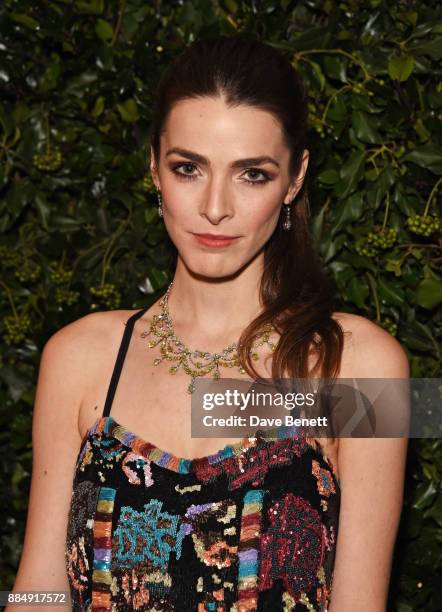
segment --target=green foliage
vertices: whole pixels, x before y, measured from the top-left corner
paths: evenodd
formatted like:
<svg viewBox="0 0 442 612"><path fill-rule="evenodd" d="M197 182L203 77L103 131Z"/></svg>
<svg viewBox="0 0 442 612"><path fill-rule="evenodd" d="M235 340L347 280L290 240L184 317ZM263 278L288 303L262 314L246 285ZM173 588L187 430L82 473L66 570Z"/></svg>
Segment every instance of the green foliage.
<svg viewBox="0 0 442 612"><path fill-rule="evenodd" d="M309 95L312 178L310 188L314 239L326 265L335 278L341 301L338 309L367 316L395 335L409 354L413 377L439 376L441 318L437 308L442 300L440 221L436 202L441 183L442 164L441 139L442 86L439 79L442 50L441 6L434 2L367 0L363 2L326 0L259 2L193 0L151 3L135 0L105 3L101 0L31 2L27 0L5 0L0 8L0 180L1 352L0 467L2 476L0 574L4 587L11 587L22 543L31 465L31 416L40 351L53 331L95 309L145 307L154 301L171 276L170 244L157 214L153 184L148 174L148 138L152 96L164 66L195 37L251 31L287 54L305 80ZM440 553L442 514L440 440L411 441L406 500L393 568L389 611L435 610L441 571Z"/></svg>

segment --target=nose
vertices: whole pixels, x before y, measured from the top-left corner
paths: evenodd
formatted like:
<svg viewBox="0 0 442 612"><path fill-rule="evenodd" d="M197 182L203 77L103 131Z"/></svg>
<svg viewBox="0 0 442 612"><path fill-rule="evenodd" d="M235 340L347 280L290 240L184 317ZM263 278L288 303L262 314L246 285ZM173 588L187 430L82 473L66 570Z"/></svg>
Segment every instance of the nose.
<svg viewBox="0 0 442 612"><path fill-rule="evenodd" d="M209 220L212 225L217 225L225 218L231 218L234 213L233 198L222 176L217 177L213 176L208 182L205 190L202 196L202 201L199 208L199 214Z"/></svg>

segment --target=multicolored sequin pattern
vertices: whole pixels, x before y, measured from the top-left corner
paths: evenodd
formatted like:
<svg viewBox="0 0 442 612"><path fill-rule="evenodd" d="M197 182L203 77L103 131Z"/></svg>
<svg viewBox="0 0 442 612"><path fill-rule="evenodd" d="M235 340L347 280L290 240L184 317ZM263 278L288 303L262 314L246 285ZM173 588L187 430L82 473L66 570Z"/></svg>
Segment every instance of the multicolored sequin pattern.
<svg viewBox="0 0 442 612"><path fill-rule="evenodd" d="M85 436L76 461L66 543L66 565L71 591L73 610L109 612L122 610L204 612L299 611L308 609L326 612L330 601L340 502L340 488L329 461L303 438L265 439L259 436L230 445L210 456L193 460L178 458L141 439L108 416L99 418Z"/></svg>

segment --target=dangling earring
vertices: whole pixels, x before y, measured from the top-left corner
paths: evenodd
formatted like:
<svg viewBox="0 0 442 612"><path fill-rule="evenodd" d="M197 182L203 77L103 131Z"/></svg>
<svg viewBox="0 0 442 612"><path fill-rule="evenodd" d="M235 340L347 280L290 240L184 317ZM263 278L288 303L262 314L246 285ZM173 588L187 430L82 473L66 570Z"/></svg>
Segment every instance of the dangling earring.
<svg viewBox="0 0 442 612"><path fill-rule="evenodd" d="M285 217L283 223L283 229L287 231L291 229L292 225L291 218L291 205L287 205L283 205Z"/></svg>
<svg viewBox="0 0 442 612"><path fill-rule="evenodd" d="M159 190L157 190L158 206L158 214L160 218L163 218L163 214L162 203L161 194Z"/></svg>

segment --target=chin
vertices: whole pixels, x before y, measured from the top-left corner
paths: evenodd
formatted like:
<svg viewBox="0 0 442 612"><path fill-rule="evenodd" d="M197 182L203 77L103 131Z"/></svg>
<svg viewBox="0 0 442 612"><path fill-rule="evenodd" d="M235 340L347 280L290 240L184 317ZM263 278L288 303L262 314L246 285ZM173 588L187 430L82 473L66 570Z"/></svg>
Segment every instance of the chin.
<svg viewBox="0 0 442 612"><path fill-rule="evenodd" d="M199 254L187 259L183 258L183 262L185 266L193 275L210 279L226 279L230 277L233 277L241 271L245 264L245 262L233 257L228 258L224 255L218 254L212 257L203 257Z"/></svg>

